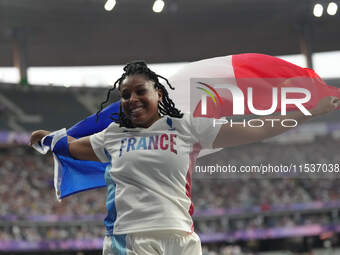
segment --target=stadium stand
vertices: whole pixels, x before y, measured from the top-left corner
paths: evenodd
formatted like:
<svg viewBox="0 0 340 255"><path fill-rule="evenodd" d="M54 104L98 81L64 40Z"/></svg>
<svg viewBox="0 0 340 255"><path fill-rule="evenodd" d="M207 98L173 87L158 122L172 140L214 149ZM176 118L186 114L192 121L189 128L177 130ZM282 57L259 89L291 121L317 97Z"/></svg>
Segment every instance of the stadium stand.
<svg viewBox="0 0 340 255"><path fill-rule="evenodd" d="M240 178L236 179L204 178L194 173L192 196L196 212L194 216L196 231L201 234L202 241L208 245L206 249L217 250L209 244L219 242L219 235L226 241L226 235L235 238L234 242L250 242L249 235L256 240L269 239L262 235L267 231L273 233L277 231L283 231L287 234L280 234L282 238L291 238L299 236L297 229L307 237L306 231L310 232L312 236L318 236L325 231L338 226L339 209L339 179L335 178L331 179L264 179L260 178L248 179ZM0 194L1 200L6 202L0 204L0 239L8 242L19 241L37 243L49 241L53 242L69 240L93 240L93 247L99 247L101 238L104 232L103 221L105 214L105 203L106 189L101 189L89 191L66 198L60 203L56 201L53 185L53 179L52 160L50 156L42 157L29 148L17 147L1 148L0 165L0 175L1 183ZM279 151L290 151L282 161L287 160L294 155L293 159L311 162L318 160L329 162L334 162L337 158L336 151L337 141L328 136L323 139L323 143L303 144L259 144L236 149L230 149L219 153L227 153L225 157L232 158L233 162L245 164L251 162L276 162L280 154ZM320 159L307 158L312 151L320 151ZM273 157L271 161L266 158L253 159L254 155L268 155ZM209 237L216 236L215 241L209 241ZM336 230L332 230L332 235L336 235ZM203 164L204 157L198 164ZM262 234L255 236L256 231Z"/></svg>
<svg viewBox="0 0 340 255"><path fill-rule="evenodd" d="M65 127L69 127L98 110L100 102L105 101L107 88L75 88L67 89L63 87L43 86L35 86L23 88L18 85L5 84L1 84L0 89L1 109L0 107L1 118L5 118L0 127L3 130L26 131L32 131L38 129L42 129L53 130ZM118 100L117 94L113 94L110 102ZM5 108L7 113L3 113Z"/></svg>

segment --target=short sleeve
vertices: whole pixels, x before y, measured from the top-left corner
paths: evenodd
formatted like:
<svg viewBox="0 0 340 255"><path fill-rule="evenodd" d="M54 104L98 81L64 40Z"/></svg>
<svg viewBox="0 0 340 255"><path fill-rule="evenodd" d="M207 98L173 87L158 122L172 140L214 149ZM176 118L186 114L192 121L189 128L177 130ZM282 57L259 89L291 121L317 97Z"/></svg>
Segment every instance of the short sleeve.
<svg viewBox="0 0 340 255"><path fill-rule="evenodd" d="M221 127L222 126L217 123L221 123L216 120L217 119L211 118L193 117L190 113L190 125L191 131L193 135L199 142L203 149L210 149L214 148L212 146Z"/></svg>
<svg viewBox="0 0 340 255"><path fill-rule="evenodd" d="M90 142L93 150L98 158L101 162L108 162L110 161L108 155L107 157L107 152L105 149L104 140L105 134L105 130L104 130L100 132L92 135L90 137Z"/></svg>

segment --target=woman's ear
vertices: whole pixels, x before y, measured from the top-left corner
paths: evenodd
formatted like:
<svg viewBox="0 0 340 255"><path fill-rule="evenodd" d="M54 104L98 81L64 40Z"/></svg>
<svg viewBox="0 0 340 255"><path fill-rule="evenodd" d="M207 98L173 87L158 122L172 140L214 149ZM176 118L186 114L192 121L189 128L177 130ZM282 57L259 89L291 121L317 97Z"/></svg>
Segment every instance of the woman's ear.
<svg viewBox="0 0 340 255"><path fill-rule="evenodd" d="M157 93L158 92L159 101L162 101L163 94L161 90L162 89L158 89Z"/></svg>

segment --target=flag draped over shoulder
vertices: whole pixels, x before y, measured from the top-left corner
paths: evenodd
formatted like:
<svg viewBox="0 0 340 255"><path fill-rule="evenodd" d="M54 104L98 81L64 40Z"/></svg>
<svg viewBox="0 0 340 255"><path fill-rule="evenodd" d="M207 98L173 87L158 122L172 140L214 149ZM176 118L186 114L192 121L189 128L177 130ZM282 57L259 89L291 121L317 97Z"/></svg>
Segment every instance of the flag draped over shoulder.
<svg viewBox="0 0 340 255"><path fill-rule="evenodd" d="M319 100L326 96L336 96L340 98L340 94L339 89L326 85L318 75L311 69L300 67L275 57L259 54L242 54L208 59L187 64L177 73L168 79L177 90L168 92L173 100L178 108L185 112L191 111L195 116L201 116L201 97L192 97L190 94L190 84L194 78L200 78L208 88L215 84L208 84L215 79L219 82L227 82L235 85L248 97L248 87L253 87L253 95L252 93L253 104L256 109L268 109L272 103L272 88L295 87L304 88L311 92L311 98L304 106L309 109L317 104ZM54 154L55 164L55 185L57 196L60 199L75 193L86 190L105 186L104 173L107 165L99 162L82 161ZM75 138L79 138L91 135L104 129L112 122L110 115L115 112L119 112L119 101L105 108L100 114L99 121L96 123L96 114L92 115L68 129L67 134ZM233 101L229 94L221 88L214 91L222 96L217 98L223 107L216 108L216 102L212 103L212 100L208 100L207 105L209 114L205 117L216 117L229 116L233 114ZM244 111L246 115L251 112L245 100L244 99ZM280 97L280 90L277 95L279 99L276 111L281 110ZM287 110L296 110L295 105L287 105ZM297 93L291 97L300 98L301 94ZM46 153L46 148L37 148L42 152ZM191 106L187 102L191 100Z"/></svg>

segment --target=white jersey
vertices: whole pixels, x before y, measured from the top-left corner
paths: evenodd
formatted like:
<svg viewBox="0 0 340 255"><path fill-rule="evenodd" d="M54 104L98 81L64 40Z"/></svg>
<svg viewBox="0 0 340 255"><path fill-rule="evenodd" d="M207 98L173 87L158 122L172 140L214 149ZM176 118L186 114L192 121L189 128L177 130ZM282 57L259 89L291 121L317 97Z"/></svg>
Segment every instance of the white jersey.
<svg viewBox="0 0 340 255"><path fill-rule="evenodd" d="M218 126L213 128L213 120L206 118L193 118L190 114L186 114L181 118L164 116L155 122L148 128L126 128L114 123L101 132L90 136L90 142L98 158L104 162L111 162L107 169L105 176L108 187L107 207L108 214L105 223L108 235L158 230L179 230L189 232L193 230L193 222L191 216L193 212L193 206L191 200L191 172L194 167L197 156L201 148L210 148L219 130Z"/></svg>

